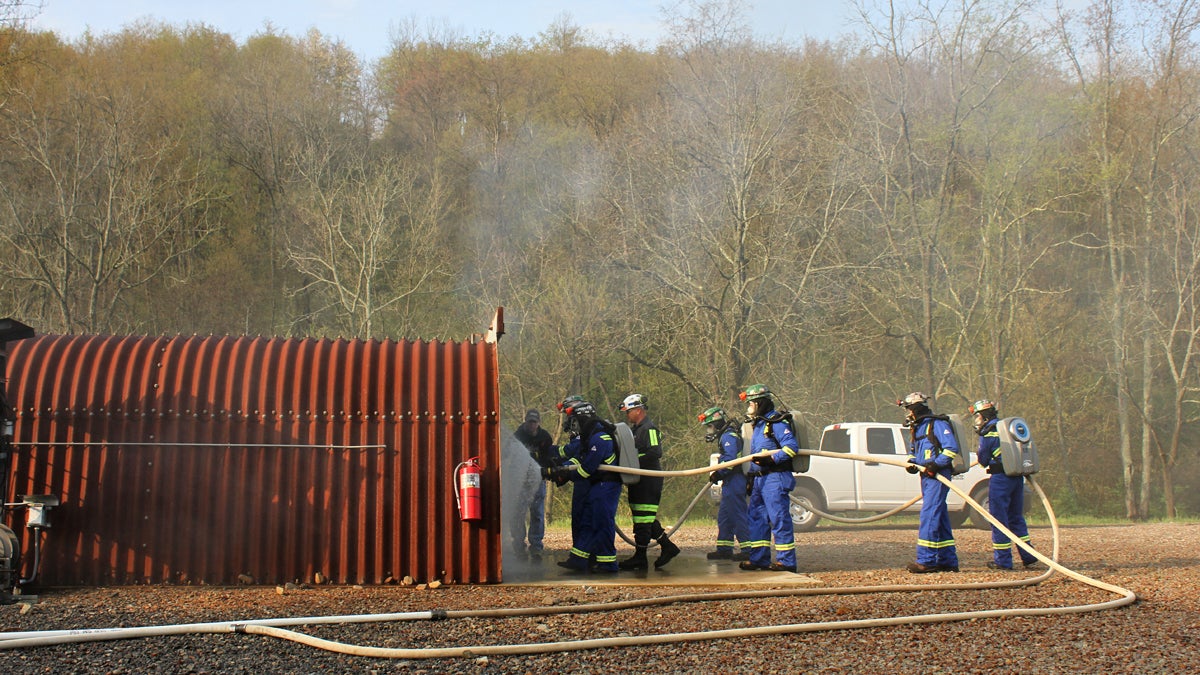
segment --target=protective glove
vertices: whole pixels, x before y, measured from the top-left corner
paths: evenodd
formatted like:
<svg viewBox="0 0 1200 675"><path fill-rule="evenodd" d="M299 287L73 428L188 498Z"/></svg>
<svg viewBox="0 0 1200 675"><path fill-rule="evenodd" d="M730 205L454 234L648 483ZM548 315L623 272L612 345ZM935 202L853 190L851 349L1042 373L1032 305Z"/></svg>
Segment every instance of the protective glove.
<svg viewBox="0 0 1200 675"><path fill-rule="evenodd" d="M905 466L905 470L910 474L916 474L920 473L922 469L920 466L910 463Z"/></svg>
<svg viewBox="0 0 1200 675"><path fill-rule="evenodd" d="M751 475L747 477L747 484L746 493L748 497L752 494L755 480L755 476Z"/></svg>
<svg viewBox="0 0 1200 675"><path fill-rule="evenodd" d="M761 456L753 456L752 462L762 467L769 467L775 464L773 457L769 455Z"/></svg>
<svg viewBox="0 0 1200 675"><path fill-rule="evenodd" d="M543 480L555 480L555 467L542 467L540 472Z"/></svg>
<svg viewBox="0 0 1200 675"><path fill-rule="evenodd" d="M712 472L709 476L708 480L711 484L715 484L720 483L722 479L716 472Z"/></svg>
<svg viewBox="0 0 1200 675"><path fill-rule="evenodd" d="M934 479L938 473L938 469L937 465L932 462L924 466L923 471L924 475Z"/></svg>

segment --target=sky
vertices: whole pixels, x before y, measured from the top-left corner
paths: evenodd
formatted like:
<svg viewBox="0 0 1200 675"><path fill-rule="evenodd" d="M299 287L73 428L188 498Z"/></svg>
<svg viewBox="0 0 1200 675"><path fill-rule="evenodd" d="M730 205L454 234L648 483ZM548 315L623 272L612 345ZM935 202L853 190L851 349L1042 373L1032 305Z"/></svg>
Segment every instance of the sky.
<svg viewBox="0 0 1200 675"><path fill-rule="evenodd" d="M240 43L270 25L279 33L302 37L313 26L326 36L342 40L348 48L369 61L387 54L396 27L413 20L421 35L432 25L470 37L490 31L502 39L514 36L533 38L563 17L599 38L613 37L653 46L661 39L661 7L670 0L350 0L127 0L120 2L99 0L42 0L43 9L32 21L32 29L52 31L70 42L90 30L95 36L114 32L143 18L179 26L199 22L228 34ZM847 22L854 14L852 0L748 0L750 24L757 36L768 41L778 39L799 44L806 37L831 40L850 29Z"/></svg>

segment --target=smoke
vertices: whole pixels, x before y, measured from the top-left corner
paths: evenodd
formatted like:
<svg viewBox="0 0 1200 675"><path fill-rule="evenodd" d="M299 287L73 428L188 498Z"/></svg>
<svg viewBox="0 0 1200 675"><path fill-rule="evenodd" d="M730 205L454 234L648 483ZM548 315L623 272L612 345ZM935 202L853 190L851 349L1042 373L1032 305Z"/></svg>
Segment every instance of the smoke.
<svg viewBox="0 0 1200 675"><path fill-rule="evenodd" d="M530 455L524 445L513 436L509 429L501 427L501 500L502 540L506 554L504 561L506 569L520 562L520 558L512 555L514 531L522 518L527 518L531 502L536 496L538 487L542 483L540 468Z"/></svg>

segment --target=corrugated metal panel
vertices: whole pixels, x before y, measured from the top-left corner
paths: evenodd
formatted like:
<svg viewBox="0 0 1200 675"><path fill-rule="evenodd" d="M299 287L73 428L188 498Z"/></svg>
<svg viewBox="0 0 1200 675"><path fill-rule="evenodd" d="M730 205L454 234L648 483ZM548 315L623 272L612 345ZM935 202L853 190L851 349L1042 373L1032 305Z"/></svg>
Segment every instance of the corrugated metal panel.
<svg viewBox="0 0 1200 675"><path fill-rule="evenodd" d="M47 335L10 343L8 393L17 412L12 495L55 494L63 503L51 513L39 580L50 585L161 583L235 583L244 574L263 584L312 579L315 573L341 583L382 583L389 577L481 583L500 581L500 483L497 355L494 340L462 343L230 337L132 337ZM483 521L461 523L455 503L454 472L460 461L478 456L483 469Z"/></svg>

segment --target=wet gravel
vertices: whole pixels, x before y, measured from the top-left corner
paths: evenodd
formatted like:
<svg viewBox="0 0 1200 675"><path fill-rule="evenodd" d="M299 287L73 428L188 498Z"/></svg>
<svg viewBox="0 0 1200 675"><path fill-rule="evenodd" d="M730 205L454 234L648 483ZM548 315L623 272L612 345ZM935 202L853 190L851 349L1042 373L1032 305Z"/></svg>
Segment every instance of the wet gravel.
<svg viewBox="0 0 1200 675"><path fill-rule="evenodd" d="M1140 600L1131 606L1083 614L999 618L600 649L550 654L417 659L387 659L339 654L267 636L240 634L171 636L0 651L0 672L15 673L596 673L694 671L776 673L1200 673L1200 524L1146 524L1120 526L1062 528L1060 561L1075 571L1136 592ZM912 559L916 533L912 527L825 526L797 537L801 571L816 581L806 586L829 589L927 582L930 591L765 598L676 604L611 612L497 619L480 618L301 627L305 633L348 644L416 648L531 643L876 618L985 609L1064 606L1108 601L1117 596L1057 575L1037 586L987 590L936 590L939 584L1021 579L1034 573L988 571L990 541L985 530L956 530L962 566L960 574L910 575L902 567ZM0 631L97 628L254 619L506 607L554 607L701 592L743 590L746 574L725 563L732 586L617 586L584 584L533 586L364 587L329 585L284 589L273 587L139 587L40 589L38 604L0 606ZM684 528L674 537L692 554L711 548L712 528ZM565 534L555 531L547 541L555 557L565 557ZM1033 527L1034 543L1049 552L1049 527Z"/></svg>

